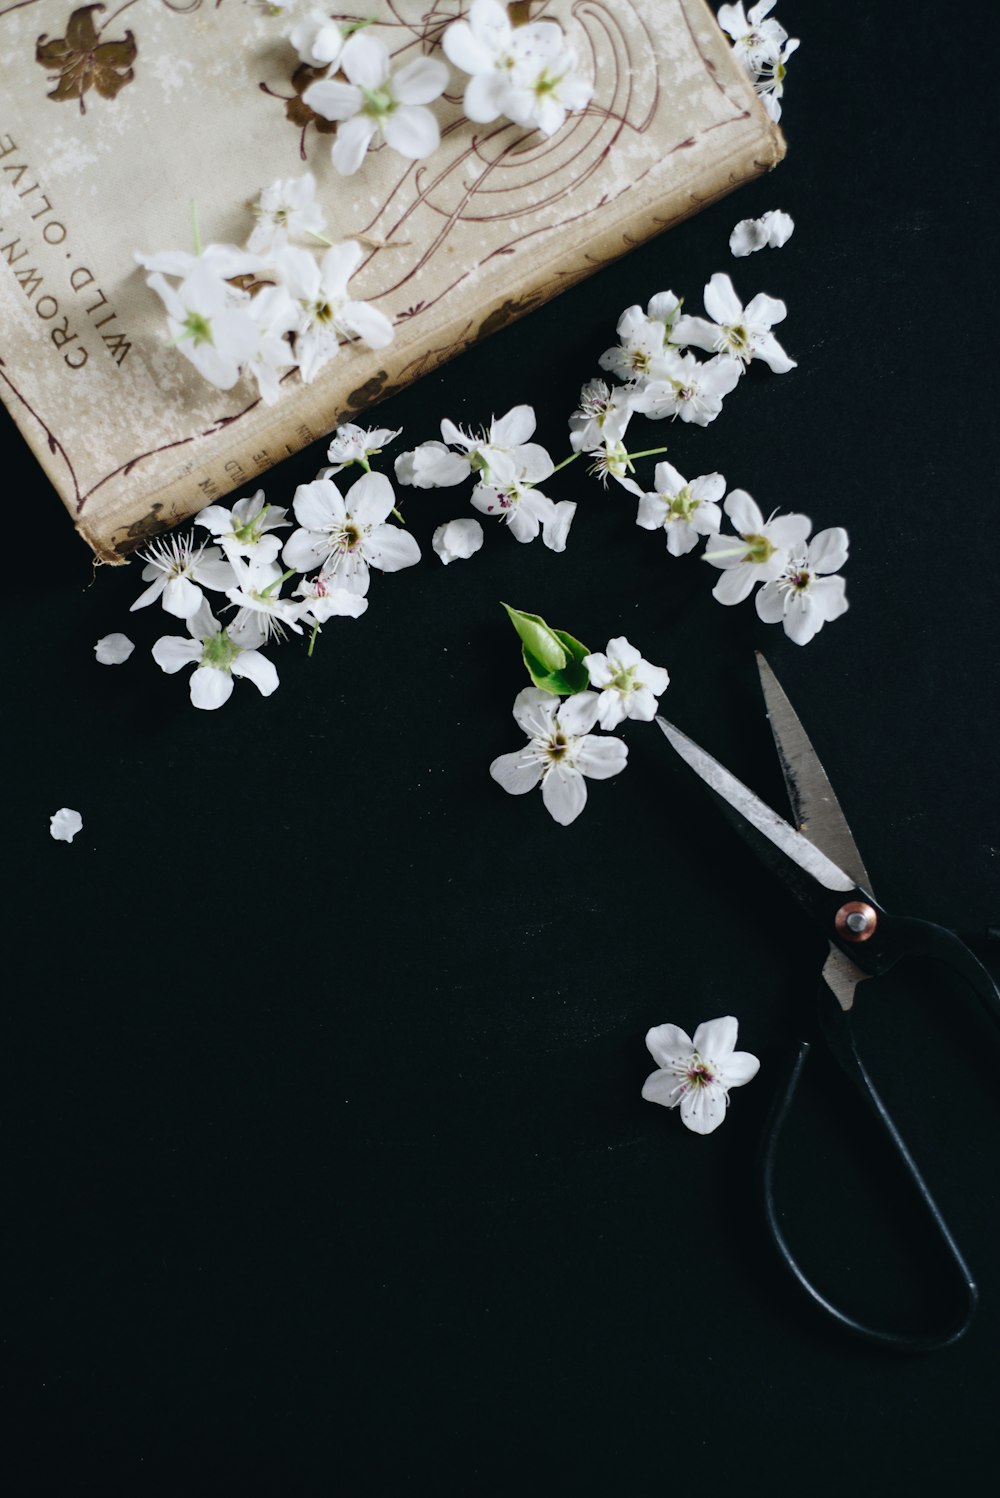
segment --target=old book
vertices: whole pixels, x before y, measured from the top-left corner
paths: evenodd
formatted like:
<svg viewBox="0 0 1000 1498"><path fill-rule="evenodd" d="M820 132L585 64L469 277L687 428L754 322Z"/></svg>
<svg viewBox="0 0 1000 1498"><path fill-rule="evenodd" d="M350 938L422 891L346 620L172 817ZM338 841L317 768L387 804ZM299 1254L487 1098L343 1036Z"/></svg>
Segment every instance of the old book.
<svg viewBox="0 0 1000 1498"><path fill-rule="evenodd" d="M120 562L145 539L235 489L246 490L267 467L775 163L785 151L780 131L766 117L704 0L563 0L511 7L514 18L545 15L561 21L594 85L593 102L548 140L508 122L473 126L460 109L465 76L452 69L452 83L435 105L443 142L431 158L413 164L385 147L370 153L355 177L340 177L330 162L331 125L311 118L300 97L310 79L286 37L290 18L240 0L133 0L74 8L70 0L0 0L0 393L83 535L101 559ZM191 200L197 201L203 240L243 244L252 226L250 207L264 186L313 171L333 239L358 237L366 252L350 292L381 307L395 326L394 342L380 353L353 342L308 385L292 372L276 405L264 405L249 380L218 392L167 343L162 307L134 261L134 251L191 250ZM370 0L362 9L399 63L439 50L443 27L467 9L467 0Z"/></svg>

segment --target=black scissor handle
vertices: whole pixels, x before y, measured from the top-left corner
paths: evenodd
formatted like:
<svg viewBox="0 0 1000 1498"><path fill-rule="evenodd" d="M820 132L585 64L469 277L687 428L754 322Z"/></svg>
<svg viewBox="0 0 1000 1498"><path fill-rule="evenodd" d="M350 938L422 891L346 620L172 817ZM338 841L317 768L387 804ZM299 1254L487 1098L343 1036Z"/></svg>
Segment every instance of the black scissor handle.
<svg viewBox="0 0 1000 1498"><path fill-rule="evenodd" d="M865 1097L893 1145L922 1202L932 1224L945 1249L961 1294L961 1318L937 1333L913 1334L886 1331L867 1325L830 1301L805 1273L791 1249L779 1221L774 1192L774 1168L777 1145L797 1090L811 1045L801 1041L784 1092L778 1097L764 1137L761 1157L763 1196L766 1222L781 1259L804 1292L825 1313L851 1333L888 1349L905 1352L928 1352L957 1342L969 1327L978 1305L978 1290L970 1270L914 1160L882 1102L856 1050L848 1016L842 1013L837 1021L839 1033L833 1050Z"/></svg>

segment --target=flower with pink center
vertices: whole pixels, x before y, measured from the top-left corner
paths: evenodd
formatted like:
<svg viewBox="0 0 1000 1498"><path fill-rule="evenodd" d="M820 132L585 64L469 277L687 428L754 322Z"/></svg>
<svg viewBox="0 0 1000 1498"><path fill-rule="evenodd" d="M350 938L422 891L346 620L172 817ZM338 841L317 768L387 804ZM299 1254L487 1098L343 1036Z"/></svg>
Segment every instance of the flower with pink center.
<svg viewBox="0 0 1000 1498"><path fill-rule="evenodd" d="M725 1118L729 1102L729 1090L752 1080L759 1070L759 1060L752 1054L735 1050L739 1024L733 1016L727 1016L699 1024L692 1039L677 1025L665 1024L650 1029L646 1037L647 1048L660 1067L646 1079L642 1089L643 1098L670 1108L679 1108L682 1121L692 1131L702 1134L712 1133Z"/></svg>

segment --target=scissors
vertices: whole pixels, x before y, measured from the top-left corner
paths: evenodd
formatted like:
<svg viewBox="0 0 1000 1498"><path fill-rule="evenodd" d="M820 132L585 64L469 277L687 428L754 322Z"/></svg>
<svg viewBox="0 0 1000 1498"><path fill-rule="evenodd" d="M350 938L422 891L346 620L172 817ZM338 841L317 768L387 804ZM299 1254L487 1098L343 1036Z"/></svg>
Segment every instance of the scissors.
<svg viewBox="0 0 1000 1498"><path fill-rule="evenodd" d="M929 922L890 915L874 900L870 880L829 780L793 708L763 656L756 654L765 704L791 805L793 824L778 815L717 761L662 717L656 719L676 753L699 775L730 822L822 930L830 943L820 986L820 1028L834 1056L875 1115L918 1195L943 1246L960 1293L961 1315L938 1332L909 1334L871 1327L832 1302L808 1277L792 1252L778 1218L773 1180L776 1146L790 1111L811 1044L800 1040L786 1088L776 1101L761 1152L765 1215L770 1234L787 1269L817 1307L849 1331L869 1341L902 1351L928 1351L955 1343L970 1326L979 1299L976 1283L914 1160L874 1086L857 1050L851 1022L858 984L886 973L903 957L933 958L947 965L973 988L994 1021L1000 1026L1000 995L987 971L955 932Z"/></svg>

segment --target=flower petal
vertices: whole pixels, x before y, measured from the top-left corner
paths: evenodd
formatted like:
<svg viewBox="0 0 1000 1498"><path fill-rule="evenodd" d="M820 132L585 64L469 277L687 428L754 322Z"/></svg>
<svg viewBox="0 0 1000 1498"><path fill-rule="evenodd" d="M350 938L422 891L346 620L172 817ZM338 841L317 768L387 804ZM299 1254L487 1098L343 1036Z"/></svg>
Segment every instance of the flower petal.
<svg viewBox="0 0 1000 1498"><path fill-rule="evenodd" d="M166 674L174 674L185 666L200 660L203 652L203 644L199 641L176 636L165 636L158 639L153 646L151 652L155 661Z"/></svg>
<svg viewBox="0 0 1000 1498"><path fill-rule="evenodd" d="M233 679L230 672L211 667L199 667L192 675L190 683L190 697L194 706L207 710L213 710L223 705L231 696L233 689Z"/></svg>
<svg viewBox="0 0 1000 1498"><path fill-rule="evenodd" d="M573 822L583 810L587 799L586 783L582 775L572 770L554 766L544 777L542 784L542 797L547 810L556 822L564 826Z"/></svg>
<svg viewBox="0 0 1000 1498"><path fill-rule="evenodd" d="M720 1083L709 1083L696 1086L690 1086L683 1096L680 1105L681 1120L691 1131L704 1135L711 1133L724 1121L727 1110L727 1091Z"/></svg>
<svg viewBox="0 0 1000 1498"><path fill-rule="evenodd" d="M738 1033L738 1022L734 1016L725 1016L714 1020L701 1023L696 1030L693 1039L694 1048L703 1060L713 1062L721 1066L734 1051Z"/></svg>
<svg viewBox="0 0 1000 1498"><path fill-rule="evenodd" d="M542 765L536 757L523 750L503 755L493 761L490 767L491 777L508 792L517 795L526 793L534 788L542 774Z"/></svg>
<svg viewBox="0 0 1000 1498"><path fill-rule="evenodd" d="M672 1109L679 1104L684 1093L683 1079L674 1070L662 1069L650 1074L643 1085L641 1094L644 1099Z"/></svg>
<svg viewBox="0 0 1000 1498"><path fill-rule="evenodd" d="M410 532L397 525L383 524L374 528L366 544L366 554L369 564L385 572L391 573L413 565L420 561L421 555L419 545Z"/></svg>
<svg viewBox="0 0 1000 1498"><path fill-rule="evenodd" d="M113 633L98 640L94 647L97 662L106 665L116 665L125 662L135 649L134 643L125 635L121 633Z"/></svg>
<svg viewBox="0 0 1000 1498"><path fill-rule="evenodd" d="M421 160L431 155L437 148L440 142L440 130L434 115L427 109L419 105L402 104L383 121L383 134L390 147L408 159Z"/></svg>
<svg viewBox="0 0 1000 1498"><path fill-rule="evenodd" d="M606 779L618 774L626 767L628 750L624 741L613 736L587 735L576 749L575 764L582 774L593 779Z"/></svg>
<svg viewBox="0 0 1000 1498"><path fill-rule="evenodd" d="M395 497L390 481L382 472L365 472L349 489L345 497L345 509L361 526L375 526L384 522L394 507Z"/></svg>
<svg viewBox="0 0 1000 1498"><path fill-rule="evenodd" d="M274 692L279 684L278 674L272 663L257 650L243 650L232 662L231 669L233 675L249 679L265 697Z"/></svg>
<svg viewBox="0 0 1000 1498"><path fill-rule="evenodd" d="M332 164L342 176L354 175L360 168L377 127L375 121L368 116L357 114L339 125L331 153Z"/></svg>
<svg viewBox="0 0 1000 1498"><path fill-rule="evenodd" d="M426 105L437 99L447 86L449 79L449 69L438 59L422 56L401 68L393 77L392 90L395 97L401 105Z"/></svg>
<svg viewBox="0 0 1000 1498"><path fill-rule="evenodd" d="M687 1065L694 1051L693 1041L679 1026L672 1024L664 1024L650 1029L646 1036L646 1044L650 1053L660 1066L668 1069L675 1065Z"/></svg>

